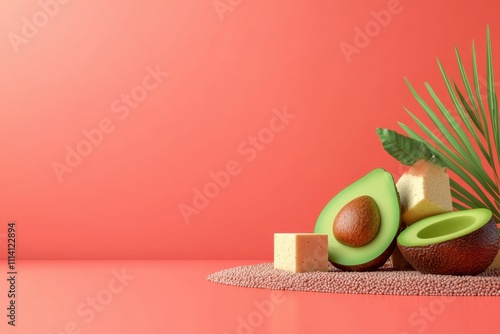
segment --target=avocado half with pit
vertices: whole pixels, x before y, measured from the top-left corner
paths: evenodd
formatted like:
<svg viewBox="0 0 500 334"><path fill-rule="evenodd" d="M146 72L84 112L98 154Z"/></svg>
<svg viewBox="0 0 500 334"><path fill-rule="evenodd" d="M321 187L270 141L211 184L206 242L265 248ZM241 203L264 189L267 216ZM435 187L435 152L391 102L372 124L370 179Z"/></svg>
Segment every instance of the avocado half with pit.
<svg viewBox="0 0 500 334"><path fill-rule="evenodd" d="M370 172L338 193L325 207L320 214L317 220L314 231L315 233L328 234L328 249L329 261L338 268L349 271L364 271L375 270L384 264L392 253L396 245L396 237L400 228L400 212L398 196L392 175L379 167Z"/></svg>
<svg viewBox="0 0 500 334"><path fill-rule="evenodd" d="M414 268L423 273L449 275L476 275L482 273L493 261L499 249L499 235L495 221L490 210L479 208L440 214L426 218L415 223L401 232L397 239L398 246L402 254Z"/></svg>

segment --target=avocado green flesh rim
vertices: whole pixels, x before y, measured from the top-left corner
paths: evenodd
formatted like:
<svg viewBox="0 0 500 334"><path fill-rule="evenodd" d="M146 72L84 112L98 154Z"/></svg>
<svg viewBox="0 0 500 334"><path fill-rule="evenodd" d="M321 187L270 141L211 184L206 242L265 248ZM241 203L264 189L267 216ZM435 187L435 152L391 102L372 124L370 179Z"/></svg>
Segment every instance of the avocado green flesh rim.
<svg viewBox="0 0 500 334"><path fill-rule="evenodd" d="M393 178L391 174L380 168L372 171L340 192L328 203L320 214L317 221L314 232L328 235L329 260L335 263L347 266L351 266L363 264L373 260L383 253L389 246L394 239L399 229L400 210ZM375 237L369 244L359 247L349 247L338 242L333 235L333 222L340 209L353 199L365 195L372 197L375 201L378 207L380 213L381 223L380 229Z"/></svg>
<svg viewBox="0 0 500 334"><path fill-rule="evenodd" d="M399 236L397 240L400 245L409 247L416 246L425 246L440 243L461 237L471 233L479 229L488 223L492 216L492 212L487 209L480 208L461 211L456 211L442 214L426 218L413 224L404 230Z"/></svg>

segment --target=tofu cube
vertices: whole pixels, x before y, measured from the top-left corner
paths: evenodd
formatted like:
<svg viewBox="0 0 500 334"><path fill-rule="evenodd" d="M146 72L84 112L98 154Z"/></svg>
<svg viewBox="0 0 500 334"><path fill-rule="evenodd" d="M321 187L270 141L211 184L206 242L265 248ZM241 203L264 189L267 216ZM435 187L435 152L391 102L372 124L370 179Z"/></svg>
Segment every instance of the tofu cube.
<svg viewBox="0 0 500 334"><path fill-rule="evenodd" d="M280 270L297 273L298 272L328 271L328 234L302 233L275 233L274 238L274 268Z"/></svg>
<svg viewBox="0 0 500 334"><path fill-rule="evenodd" d="M424 160L418 160L407 172L403 174L396 184L399 195L402 208L402 219L408 226L424 218L443 213L452 212L452 200L449 179L446 169Z"/></svg>

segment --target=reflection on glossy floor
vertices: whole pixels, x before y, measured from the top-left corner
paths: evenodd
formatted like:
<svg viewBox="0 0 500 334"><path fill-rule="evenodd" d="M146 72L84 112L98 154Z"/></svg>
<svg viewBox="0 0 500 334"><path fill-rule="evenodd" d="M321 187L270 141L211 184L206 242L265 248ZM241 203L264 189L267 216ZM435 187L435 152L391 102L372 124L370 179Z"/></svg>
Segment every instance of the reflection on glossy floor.
<svg viewBox="0 0 500 334"><path fill-rule="evenodd" d="M498 309L500 302L499 297L411 297L327 294L264 290L232 287L215 284L204 280L207 274L226 268L263 261L25 261L18 264L18 286L16 327L7 326L7 320L0 326L3 332L39 334L114 333L144 333L207 334L312 333L488 333L498 332ZM3 293L2 302L7 306L7 296Z"/></svg>

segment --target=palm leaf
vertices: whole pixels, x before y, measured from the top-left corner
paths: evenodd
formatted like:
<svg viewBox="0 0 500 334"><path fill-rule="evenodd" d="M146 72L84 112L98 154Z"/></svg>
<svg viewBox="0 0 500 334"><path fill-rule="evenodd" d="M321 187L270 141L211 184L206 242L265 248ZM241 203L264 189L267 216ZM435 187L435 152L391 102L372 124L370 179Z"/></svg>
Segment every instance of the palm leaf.
<svg viewBox="0 0 500 334"><path fill-rule="evenodd" d="M468 97L471 104L472 108L467 108L468 115L472 120L478 129L482 134L482 127L479 121L479 117L478 107L474 98L470 84L459 53L457 48L455 46L455 52L463 83ZM455 89L459 95L463 105L468 107L468 105L460 92L455 83Z"/></svg>
<svg viewBox="0 0 500 334"><path fill-rule="evenodd" d="M475 178L486 183L489 191L494 191L495 185L493 181L485 174L480 162L464 132L460 128L449 112L442 103L428 84L426 85L431 95L441 111L445 116L454 129L458 132L458 136L462 139L460 141L456 139L453 133L449 131L443 122L439 119L428 105L413 88L407 80L410 90L414 96L424 109L435 125L445 137L452 147L458 154L448 149L444 143L440 140L411 113L407 110L412 117L417 123L436 144L448 155L455 161L457 161L464 171L468 171L473 174ZM459 167L455 165L450 167L456 174Z"/></svg>
<svg viewBox="0 0 500 334"><path fill-rule="evenodd" d="M472 62L473 74L474 86L480 112L480 116L485 138L490 150L489 151L491 156L491 150L490 137L486 114L485 111L482 99L479 82L479 76L477 70L476 54L475 49L475 45L473 41L472 46Z"/></svg>
<svg viewBox="0 0 500 334"><path fill-rule="evenodd" d="M469 208L462 205L461 204L454 201L453 204L454 208L456 208L458 210L465 210L469 209Z"/></svg>
<svg viewBox="0 0 500 334"><path fill-rule="evenodd" d="M490 112L490 117L495 145L497 149L497 160L500 153L499 151L500 147L500 130L498 124L498 104L496 95L494 87L494 79L490 39L489 28L487 28L487 84L488 100L488 104Z"/></svg>
<svg viewBox="0 0 500 334"><path fill-rule="evenodd" d="M498 115L498 102L494 86L493 66L489 28L486 35L487 45L486 59L487 77L487 111L483 102L479 82L474 41L472 45L472 85L469 80L457 48L455 52L465 93L464 95L455 83L449 79L442 65L438 59L438 65L451 100L458 114L454 116L427 82L425 86L444 121L434 111L406 79L407 84L412 94L442 136L438 137L433 131L406 108L405 109L416 123L429 139L424 139L414 131L404 124L398 123L410 137L425 143L434 155L440 157L442 161L454 174L450 180L450 185L455 209L485 207L490 209L496 218L500 220L500 192L498 175L500 147L500 135ZM465 189L460 183L460 178L471 190ZM487 162L488 172L483 165L483 158Z"/></svg>
<svg viewBox="0 0 500 334"><path fill-rule="evenodd" d="M465 99L463 95L460 90L454 82L454 88L458 95L461 102L469 117L474 124L476 129L480 132L480 134L484 136L483 130L476 113L471 109L471 107ZM480 149L482 154L486 159L489 165L493 167L494 165L491 155L491 153L487 151L477 133L475 130L470 130L474 137L474 138ZM468 127L471 126L469 121Z"/></svg>
<svg viewBox="0 0 500 334"><path fill-rule="evenodd" d="M482 201L479 202L483 205L475 207L486 207L490 208L495 206L488 198L480 188L478 184L467 174L466 170L453 160L449 158L439 150L429 144L428 146L432 153L439 156L445 165L463 180L475 191L476 195L480 197ZM435 143L440 143L444 146L444 151L452 153L425 125L418 120L419 119L414 118L418 124L424 132L435 140ZM399 124L411 138L425 142L425 140L404 124L400 123ZM464 190L463 195L469 198L470 201L474 201L475 196Z"/></svg>
<svg viewBox="0 0 500 334"><path fill-rule="evenodd" d="M457 122L445 108L443 110L444 105L440 104L440 109L454 129L456 134L460 137L461 141L466 148L468 153L468 155L463 157L472 162L473 168L470 172L476 179L480 180L482 184L486 186L487 190L499 196L497 185L495 183L483 168L481 161L468 137L465 132L457 123ZM485 152L476 132L469 120L466 114L458 100L456 95L452 88L445 72L440 62L438 60L438 64L450 96L453 102L455 107L459 113L461 119L470 133L476 141L476 145L480 147L482 152ZM431 94L436 102L439 100L435 94Z"/></svg>
<svg viewBox="0 0 500 334"><path fill-rule="evenodd" d="M453 196L458 199L463 203L466 204L471 208L482 208L488 206L480 200L473 196L470 196L470 192L469 192L462 186L454 180L450 178L450 186L453 194L453 192L454 192L460 196L461 198ZM462 198L466 198L466 201L462 200Z"/></svg>

